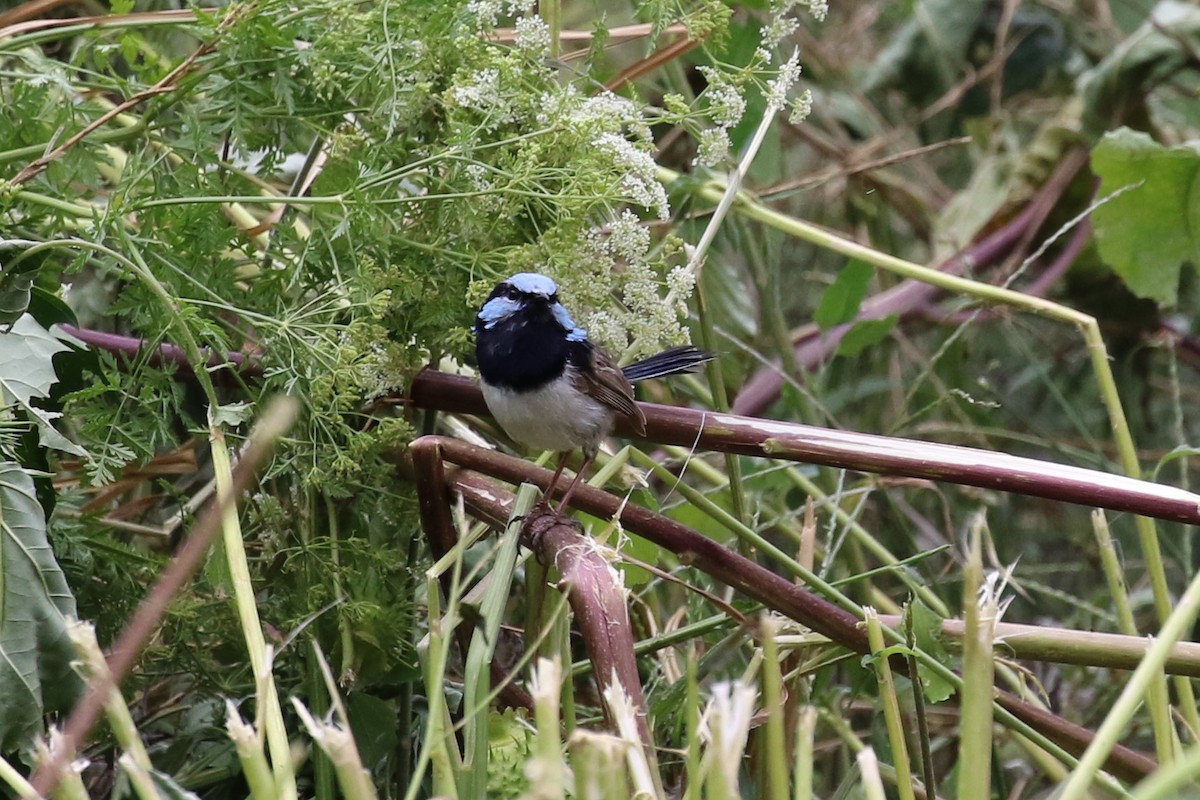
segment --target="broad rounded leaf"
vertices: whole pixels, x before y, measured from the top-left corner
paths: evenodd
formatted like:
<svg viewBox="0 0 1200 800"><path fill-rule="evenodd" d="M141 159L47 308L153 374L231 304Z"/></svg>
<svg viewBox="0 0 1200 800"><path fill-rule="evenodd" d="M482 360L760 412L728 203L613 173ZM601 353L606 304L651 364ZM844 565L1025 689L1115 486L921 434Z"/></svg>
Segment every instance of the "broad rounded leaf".
<svg viewBox="0 0 1200 800"><path fill-rule="evenodd" d="M41 733L42 714L52 710L67 710L76 698L83 684L70 665L76 655L66 630L67 619L76 617L75 600L54 557L47 538L44 512L36 499L33 480L18 464L0 461L0 748L7 752L30 742L30 738Z"/></svg>
<svg viewBox="0 0 1200 800"><path fill-rule="evenodd" d="M1186 263L1200 264L1200 149L1193 145L1165 147L1153 141L1148 135L1123 128L1106 135L1092 154L1092 168L1101 178L1100 196L1121 192L1094 210L1093 218L1100 255L1118 274L1134 294L1169 305L1175 304L1181 267Z"/></svg>

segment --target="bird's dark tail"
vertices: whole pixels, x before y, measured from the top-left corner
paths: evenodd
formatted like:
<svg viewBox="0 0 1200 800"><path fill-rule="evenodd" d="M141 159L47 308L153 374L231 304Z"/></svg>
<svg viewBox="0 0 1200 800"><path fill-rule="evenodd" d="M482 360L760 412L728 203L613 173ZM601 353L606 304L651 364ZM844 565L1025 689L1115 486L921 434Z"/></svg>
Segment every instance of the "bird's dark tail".
<svg viewBox="0 0 1200 800"><path fill-rule="evenodd" d="M630 383L679 373L697 371L704 364L716 358L715 354L689 346L683 346L669 349L631 364L623 368L623 374Z"/></svg>

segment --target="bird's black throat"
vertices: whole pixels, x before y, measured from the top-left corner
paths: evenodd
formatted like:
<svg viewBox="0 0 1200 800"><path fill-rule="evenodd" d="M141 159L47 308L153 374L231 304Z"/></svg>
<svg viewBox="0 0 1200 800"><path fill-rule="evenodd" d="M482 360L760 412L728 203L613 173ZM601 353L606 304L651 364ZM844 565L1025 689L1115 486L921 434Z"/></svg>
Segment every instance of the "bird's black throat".
<svg viewBox="0 0 1200 800"><path fill-rule="evenodd" d="M476 358L480 375L488 384L520 392L536 390L562 375L568 363L579 366L585 365L590 357L590 344L586 341L573 342L566 338L566 332L545 303L535 303L491 324L490 328L477 323L476 336Z"/></svg>

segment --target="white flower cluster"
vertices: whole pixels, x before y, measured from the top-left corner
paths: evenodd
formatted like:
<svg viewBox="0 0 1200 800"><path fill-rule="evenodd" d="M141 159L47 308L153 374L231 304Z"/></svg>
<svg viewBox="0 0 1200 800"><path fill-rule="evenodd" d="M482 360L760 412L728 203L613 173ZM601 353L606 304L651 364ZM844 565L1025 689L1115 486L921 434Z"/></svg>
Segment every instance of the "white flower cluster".
<svg viewBox="0 0 1200 800"><path fill-rule="evenodd" d="M548 54L551 42L551 33L548 25L540 16L534 15L517 19L515 26L516 31L515 42L517 48L530 56L537 58L543 58Z"/></svg>
<svg viewBox="0 0 1200 800"><path fill-rule="evenodd" d="M775 78L768 81L766 96L768 113L775 113L786 106L788 93L800 76L801 69L797 48L792 54L788 61L781 66Z"/></svg>
<svg viewBox="0 0 1200 800"><path fill-rule="evenodd" d="M805 120L810 114L812 109L813 97L811 89L806 89L799 98L794 99L790 105L789 122L792 124L799 124Z"/></svg>
<svg viewBox="0 0 1200 800"><path fill-rule="evenodd" d="M493 128L515 121L516 111L511 102L504 97L500 85L500 71L493 67L487 67L473 74L468 83L453 87L452 96L458 105L484 114L488 117L487 128Z"/></svg>
<svg viewBox="0 0 1200 800"><path fill-rule="evenodd" d="M474 17L477 25L480 29L495 28L500 16L505 15L512 17L518 17L528 14L536 4L536 0L503 0L470 0L467 5L467 12Z"/></svg>
<svg viewBox="0 0 1200 800"><path fill-rule="evenodd" d="M614 165L623 172L620 188L629 201L653 211L663 220L669 217L669 205L665 190L657 178L657 167L651 154L637 147L633 142L621 135L613 133L603 133L592 141L593 145L611 158Z"/></svg>
<svg viewBox="0 0 1200 800"><path fill-rule="evenodd" d="M740 122L745 111L746 102L739 88L731 83L721 71L711 66L700 66L698 69L708 84L703 96L707 100L709 114L716 127L702 131L698 138L698 148L694 163L705 166L715 166L725 159L730 149L729 130Z"/></svg>
<svg viewBox="0 0 1200 800"><path fill-rule="evenodd" d="M628 209L624 209L619 218L610 224L606 245L609 252L615 257L630 263L644 260L649 253L651 241L650 230Z"/></svg>

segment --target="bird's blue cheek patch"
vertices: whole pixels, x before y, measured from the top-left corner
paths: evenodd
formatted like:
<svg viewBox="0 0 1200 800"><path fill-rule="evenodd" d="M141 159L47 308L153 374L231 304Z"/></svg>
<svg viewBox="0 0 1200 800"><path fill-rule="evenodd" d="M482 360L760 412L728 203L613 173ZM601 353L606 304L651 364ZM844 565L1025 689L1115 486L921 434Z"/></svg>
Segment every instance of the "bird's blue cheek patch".
<svg viewBox="0 0 1200 800"><path fill-rule="evenodd" d="M477 331L481 324L484 329L489 329L502 320L520 310L523 305L513 299L502 297L496 297L485 303L478 313L475 327Z"/></svg>
<svg viewBox="0 0 1200 800"><path fill-rule="evenodd" d="M557 302L553 307L553 313L557 322L567 331L566 340L573 342L587 341L587 332L576 325L564 306Z"/></svg>

